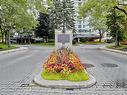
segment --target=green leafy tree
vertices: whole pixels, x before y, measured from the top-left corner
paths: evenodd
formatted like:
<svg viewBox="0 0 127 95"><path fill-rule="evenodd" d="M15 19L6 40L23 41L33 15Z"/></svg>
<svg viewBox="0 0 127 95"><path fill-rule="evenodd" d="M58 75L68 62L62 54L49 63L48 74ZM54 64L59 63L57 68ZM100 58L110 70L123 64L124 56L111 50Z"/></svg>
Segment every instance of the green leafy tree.
<svg viewBox="0 0 127 95"><path fill-rule="evenodd" d="M127 8L126 4L120 2L120 0L88 0L84 2L84 3L80 8L80 15L83 17L88 14L92 14L96 16L97 13L98 15L98 12L102 14L100 15L105 15L106 16L107 11L114 7L116 9L122 12L126 15L127 15ZM101 7L102 10L100 10ZM127 0L122 0L125 1Z"/></svg>
<svg viewBox="0 0 127 95"><path fill-rule="evenodd" d="M111 8L115 8L117 10L124 16L126 16L127 11L127 7L125 4L125 7L123 3L122 5L118 0L88 0L84 2L84 3L80 8L80 12L79 12L81 16L81 17L85 17L89 16L90 18L90 26L91 24L94 29L99 31L100 37L100 41L103 35L102 34L106 31L107 31L106 21L107 19L106 20L108 13L108 12Z"/></svg>
<svg viewBox="0 0 127 95"><path fill-rule="evenodd" d="M55 29L56 28L61 28L62 26L63 30L63 34L65 32L65 28L69 28L74 29L74 13L73 2L70 0L61 0L63 1L59 0L53 0L53 3L49 10L50 10L49 15L50 15L51 25L53 25Z"/></svg>
<svg viewBox="0 0 127 95"><path fill-rule="evenodd" d="M119 15L115 8L112 8L107 16L107 23L106 23L108 27L108 28L110 31L110 33L115 40L115 45L118 46L119 46L120 39L121 40L122 40L124 35L123 34L123 25L122 24L123 20L123 16Z"/></svg>
<svg viewBox="0 0 127 95"><path fill-rule="evenodd" d="M98 31L99 35L100 35L99 40L100 43L103 37L103 34L107 31L106 20L106 11L103 10L106 10L106 7L103 5L100 4L102 3L101 0L89 0L87 1L83 4L84 5L80 7L80 15L85 18L85 17L89 17L89 24L94 31Z"/></svg>
<svg viewBox="0 0 127 95"><path fill-rule="evenodd" d="M40 13L39 16L38 20L39 22L38 26L36 27L35 32L36 37L44 37L42 38L46 41L44 42L48 42L48 40L51 36L55 35L54 34L50 32L49 23L49 15L42 13Z"/></svg>
<svg viewBox="0 0 127 95"><path fill-rule="evenodd" d="M24 30L22 29L30 30L34 28L37 24L38 23L36 18L38 11L41 11L46 12L44 7L43 0L2 0L0 1L1 3L0 8L1 6L0 15L0 28L3 34L4 32L4 34L8 36L4 38L6 38L5 41L7 40L8 46L9 48L10 46L10 34L13 30L17 31Z"/></svg>

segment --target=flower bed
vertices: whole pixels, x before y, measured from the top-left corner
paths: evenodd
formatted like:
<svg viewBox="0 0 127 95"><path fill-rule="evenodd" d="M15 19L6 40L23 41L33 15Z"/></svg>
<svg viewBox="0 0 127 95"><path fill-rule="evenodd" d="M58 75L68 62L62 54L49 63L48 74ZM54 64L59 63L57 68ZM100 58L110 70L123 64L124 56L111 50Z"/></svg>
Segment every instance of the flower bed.
<svg viewBox="0 0 127 95"><path fill-rule="evenodd" d="M48 59L44 64L43 66L44 70L41 75L42 77L43 78L47 80L63 80L78 81L88 80L89 78L88 74L87 73L85 69L84 71L84 67L81 63L78 57L75 53L71 51L66 49L67 48L62 48L56 52L52 52Z"/></svg>
<svg viewBox="0 0 127 95"><path fill-rule="evenodd" d="M121 45L127 45L127 40L123 40L125 41L120 42Z"/></svg>

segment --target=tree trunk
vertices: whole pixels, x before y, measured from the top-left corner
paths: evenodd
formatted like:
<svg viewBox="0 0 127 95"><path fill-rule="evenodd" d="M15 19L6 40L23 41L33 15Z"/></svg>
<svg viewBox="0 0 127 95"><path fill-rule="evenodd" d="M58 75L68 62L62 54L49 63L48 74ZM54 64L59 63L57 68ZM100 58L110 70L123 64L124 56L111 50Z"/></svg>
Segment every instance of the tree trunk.
<svg viewBox="0 0 127 95"><path fill-rule="evenodd" d="M0 28L1 32L1 38L3 44L4 42L4 32L2 28Z"/></svg>
<svg viewBox="0 0 127 95"><path fill-rule="evenodd" d="M12 47L11 46L10 37L10 31L8 29L7 36L8 36L7 41L8 48Z"/></svg>
<svg viewBox="0 0 127 95"><path fill-rule="evenodd" d="M5 33L5 44L7 44L7 37L8 39L7 34L7 30Z"/></svg>
<svg viewBox="0 0 127 95"><path fill-rule="evenodd" d="M99 38L99 42L101 43L102 39L101 35Z"/></svg>
<svg viewBox="0 0 127 95"><path fill-rule="evenodd" d="M24 44L27 44L26 37L24 37Z"/></svg>
<svg viewBox="0 0 127 95"><path fill-rule="evenodd" d="M2 43L4 43L4 32L2 32Z"/></svg>
<svg viewBox="0 0 127 95"><path fill-rule="evenodd" d="M28 37L28 43L31 44L31 37Z"/></svg>
<svg viewBox="0 0 127 95"><path fill-rule="evenodd" d="M20 37L20 44L23 44L23 38L21 34Z"/></svg>
<svg viewBox="0 0 127 95"><path fill-rule="evenodd" d="M44 39L44 43L46 43L46 36L44 36L43 39Z"/></svg>
<svg viewBox="0 0 127 95"><path fill-rule="evenodd" d="M100 37L99 38L99 42L103 41L102 40L103 34L101 30L99 28L99 33Z"/></svg>
<svg viewBox="0 0 127 95"><path fill-rule="evenodd" d="M119 42L118 35L118 31L116 31L115 40L115 46L118 47L119 47Z"/></svg>
<svg viewBox="0 0 127 95"><path fill-rule="evenodd" d="M46 42L48 42L48 36L46 36Z"/></svg>

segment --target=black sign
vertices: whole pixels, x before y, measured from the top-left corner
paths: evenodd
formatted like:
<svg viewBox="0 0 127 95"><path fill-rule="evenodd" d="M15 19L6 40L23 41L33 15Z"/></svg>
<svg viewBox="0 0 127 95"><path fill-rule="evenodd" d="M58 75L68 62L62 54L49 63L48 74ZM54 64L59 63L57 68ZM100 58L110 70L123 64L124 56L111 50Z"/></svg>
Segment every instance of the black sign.
<svg viewBox="0 0 127 95"><path fill-rule="evenodd" d="M70 35L68 34L58 34L58 42L61 43L69 43L70 41Z"/></svg>

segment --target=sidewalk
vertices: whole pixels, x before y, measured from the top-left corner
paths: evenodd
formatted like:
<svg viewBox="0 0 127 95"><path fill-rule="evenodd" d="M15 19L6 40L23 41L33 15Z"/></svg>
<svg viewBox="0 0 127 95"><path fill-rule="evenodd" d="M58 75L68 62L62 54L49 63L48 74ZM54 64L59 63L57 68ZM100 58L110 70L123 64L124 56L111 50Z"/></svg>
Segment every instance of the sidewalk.
<svg viewBox="0 0 127 95"><path fill-rule="evenodd" d="M0 54L4 54L13 52L26 50L28 48L26 47L17 47L19 48L8 50L0 51Z"/></svg>
<svg viewBox="0 0 127 95"><path fill-rule="evenodd" d="M118 50L106 48L106 46L102 47L99 47L100 50L104 50L112 52L118 53L122 54L127 55L127 52Z"/></svg>

